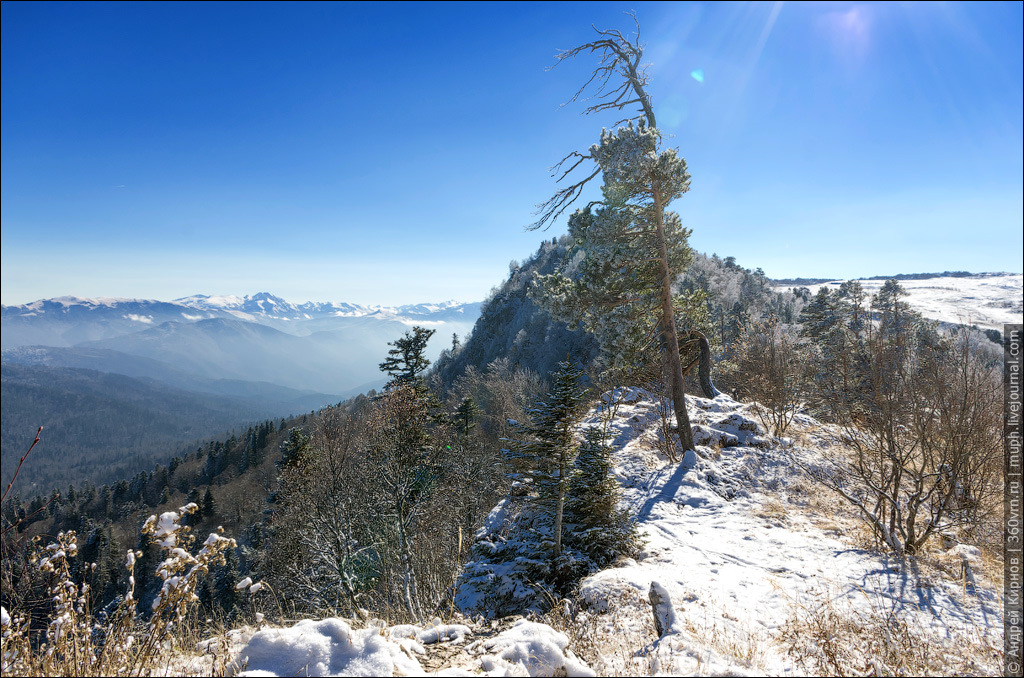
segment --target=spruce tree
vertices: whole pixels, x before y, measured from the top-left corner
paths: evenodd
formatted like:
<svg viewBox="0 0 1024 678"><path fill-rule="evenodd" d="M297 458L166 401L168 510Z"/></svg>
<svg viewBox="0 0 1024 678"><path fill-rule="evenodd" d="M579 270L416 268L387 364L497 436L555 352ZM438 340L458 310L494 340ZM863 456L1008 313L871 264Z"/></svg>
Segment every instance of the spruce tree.
<svg viewBox="0 0 1024 678"><path fill-rule="evenodd" d="M518 427L519 438L506 454L513 468L513 479L528 485L537 507L551 528L552 558L557 560L562 554L563 515L569 477L576 451L573 430L585 401L586 392L579 384L583 371L576 365L564 360L559 365L559 369L551 375L552 387L546 398L529 411L530 423Z"/></svg>
<svg viewBox="0 0 1024 678"><path fill-rule="evenodd" d="M622 490L612 473L611 450L606 444L603 432L598 427L588 427L576 459L575 470L570 479L566 504L566 523L572 527L567 536L569 545L586 555L598 570L605 567L618 555L630 555L636 552L640 544L636 526L627 510L618 508Z"/></svg>
<svg viewBox="0 0 1024 678"><path fill-rule="evenodd" d="M207 488L200 507L200 514L206 518L213 516L217 511L216 503L211 490Z"/></svg>
<svg viewBox="0 0 1024 678"><path fill-rule="evenodd" d="M480 413L480 408L472 397L465 397L457 409L453 418L457 432L461 436L467 436L476 427L476 420Z"/></svg>

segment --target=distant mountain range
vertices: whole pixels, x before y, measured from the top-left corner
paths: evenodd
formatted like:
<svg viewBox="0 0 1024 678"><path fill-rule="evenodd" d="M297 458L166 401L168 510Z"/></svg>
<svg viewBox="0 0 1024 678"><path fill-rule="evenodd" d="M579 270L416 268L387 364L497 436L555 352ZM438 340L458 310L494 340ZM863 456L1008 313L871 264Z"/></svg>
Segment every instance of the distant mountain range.
<svg viewBox="0 0 1024 678"><path fill-rule="evenodd" d="M382 385L386 379L377 366L386 358L389 344L417 324L439 332L427 348L431 360L451 344L451 334L468 335L480 313L480 304L451 302L390 307L339 303L291 303L266 292L244 297L197 295L168 302L158 300L62 297L2 308L3 422L3 482L9 480L13 467L38 425L46 427L33 472L27 472L32 482L64 482L88 469L128 468L155 463L152 454L165 455L177 446L261 419L307 412Z"/></svg>
<svg viewBox="0 0 1024 678"><path fill-rule="evenodd" d="M395 307L309 302L296 305L265 292L245 297L197 295L168 302L152 300L61 297L15 306L2 306L2 360L27 364L55 364L164 380L172 371L181 386L181 373L208 381L221 379L271 383L294 389L338 395L350 395L384 381L377 367L387 354L388 344L416 324L440 331L428 351L435 358L450 341L451 334L467 335L479 314L480 303L419 304ZM49 350L26 351L25 347L45 347ZM60 348L75 348L61 353Z"/></svg>

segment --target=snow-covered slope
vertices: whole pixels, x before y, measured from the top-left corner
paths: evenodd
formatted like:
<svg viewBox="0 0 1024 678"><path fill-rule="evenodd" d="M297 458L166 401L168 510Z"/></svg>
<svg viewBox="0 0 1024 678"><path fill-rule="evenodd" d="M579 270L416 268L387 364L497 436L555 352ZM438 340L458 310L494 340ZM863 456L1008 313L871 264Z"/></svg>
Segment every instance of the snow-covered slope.
<svg viewBox="0 0 1024 678"><path fill-rule="evenodd" d="M821 464L837 451L832 429L799 415L789 438L780 440L765 436L751 406L721 396L713 400L688 398L698 448L676 465L662 454L662 408L656 397L638 388L609 392L582 424L606 426L613 445L616 474L647 542L641 554L584 579L573 601L561 601L544 620L482 619L472 604L480 598L460 591L457 599L468 616L449 626L437 618L428 624L389 627L380 622L358 631L342 620L301 622L293 627L235 634L229 659L253 675L322 675L372 671L398 675L797 675L826 673L832 657L846 669L874 675L891 675L895 656L913 658L911 665L943 673L998 675L1001 671L1002 619L998 595L977 559L977 549L958 543L930 555L931 561L972 573L973 581L960 581L931 566L911 570L871 549L857 534L857 523L798 471L793 459L808 467ZM658 597L659 632L655 631L652 592ZM483 532L500 529L500 525L484 525Z"/></svg>
<svg viewBox="0 0 1024 678"><path fill-rule="evenodd" d="M938 276L929 278L900 280L900 284L908 293L908 303L926 318L954 324L976 325L983 329L995 329L1002 331L1004 324L1024 323L1024 277L1020 274L996 273L984 273L968 276ZM860 283L869 294L875 294L886 281L874 279L861 279ZM837 280L810 286L813 292L820 287L838 287L843 281ZM792 288L792 284L774 286L775 291L782 292Z"/></svg>
<svg viewBox="0 0 1024 678"><path fill-rule="evenodd" d="M807 654L823 651L806 629L833 616L837 625L869 626L897 618L907 622L906 636L926 640L950 655L949 665L971 673L999 674L1001 663L971 664L979 656L993 657L1002 644L1002 619L998 597L989 583L972 590L937 573L912 573L856 539L857 521L842 518L844 511L793 466L793 456L810 466L821 464L836 449L836 435L809 417L798 416L793 438L780 441L764 436L751 407L722 396L712 400L691 398L697 455L681 465L667 464L657 449L655 430L660 418L656 399L642 391L627 391L609 427L615 434L616 466L628 503L636 514L648 541L641 558L586 578L579 591L581 609L624 640L628 628L639 643L652 612L646 605L652 586L659 585L672 600L671 628L640 657L633 651L596 668L601 672L630 671L630 663L647 663L656 673L721 675L721 671L776 675L804 673ZM883 652L856 646L857 634L850 633L848 651L854 659L878 660ZM971 547L956 546L943 556L958 564L962 554L974 558ZM593 413L591 423L601 422L601 412Z"/></svg>

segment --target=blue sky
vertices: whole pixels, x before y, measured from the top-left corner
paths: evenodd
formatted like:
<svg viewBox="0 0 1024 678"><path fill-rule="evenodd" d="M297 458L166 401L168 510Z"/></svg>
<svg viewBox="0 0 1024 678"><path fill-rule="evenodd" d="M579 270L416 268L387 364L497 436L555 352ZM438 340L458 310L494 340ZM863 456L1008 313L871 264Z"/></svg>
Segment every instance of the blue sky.
<svg viewBox="0 0 1024 678"><path fill-rule="evenodd" d="M526 232L534 207L558 188L546 170L570 150L585 150L616 117L581 116L581 105L561 107L595 65L584 57L549 70L555 52L592 39L592 26L633 30L624 10L636 10L652 78L651 92L660 125L689 164L692 190L672 205L693 232L690 244L776 276L852 277L941 270L1022 271L1022 241L1022 4L739 3L282 4L264 3L20 3L2 3L2 210L2 302L10 305L63 294L171 299L195 293L244 294L267 290L294 301L324 300L387 304L481 299L507 275L509 260L528 257L542 239L565 233L564 219L546 232Z"/></svg>

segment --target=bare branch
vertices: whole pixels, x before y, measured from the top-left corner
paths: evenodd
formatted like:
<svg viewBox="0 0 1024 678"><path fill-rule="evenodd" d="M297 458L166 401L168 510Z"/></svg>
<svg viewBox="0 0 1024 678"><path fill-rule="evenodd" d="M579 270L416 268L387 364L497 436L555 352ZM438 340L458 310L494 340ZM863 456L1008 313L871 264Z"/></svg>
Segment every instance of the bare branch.
<svg viewBox="0 0 1024 678"><path fill-rule="evenodd" d="M569 50L562 50L555 55L556 61L549 69L580 54L599 54L599 63L586 81L562 106L578 101L598 100L585 108L584 115L610 110L621 110L638 103L639 109L635 115L621 119L612 126L616 127L637 120L645 121L651 129L657 125L647 90L648 76L646 69L640 65L644 47L639 41L639 23L634 13L627 12L636 26L636 37L632 41L617 30L601 30L593 27L599 38ZM558 191L552 198L537 207L538 220L526 227L529 230L545 229L567 209L582 193L583 186L600 173L600 168L581 181ZM561 181L591 156L573 151L552 169L552 175L562 172L556 181ZM562 166L571 159L576 159L564 172ZM589 89L593 92L590 97L584 97Z"/></svg>
<svg viewBox="0 0 1024 678"><path fill-rule="evenodd" d="M600 173L600 168L597 168L586 178L570 186L560 190L550 199L538 206L537 212L539 219L527 227L528 230L535 230L548 227L571 205L582 192L584 185Z"/></svg>
<svg viewBox="0 0 1024 678"><path fill-rule="evenodd" d="M37 431L35 438L26 452L20 459L19 463L11 480L8 484L0 500L0 505L5 501L10 491L12 486L18 475L23 464L31 453L33 449L40 439L40 434L44 427L40 426Z"/></svg>
<svg viewBox="0 0 1024 678"><path fill-rule="evenodd" d="M559 176L556 182L559 182L563 179L577 167L586 159L592 159L591 155L584 155L577 152L573 151L552 168L551 169L551 176L553 176L559 172L564 164L573 157L578 158L572 165Z"/></svg>

